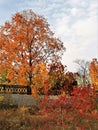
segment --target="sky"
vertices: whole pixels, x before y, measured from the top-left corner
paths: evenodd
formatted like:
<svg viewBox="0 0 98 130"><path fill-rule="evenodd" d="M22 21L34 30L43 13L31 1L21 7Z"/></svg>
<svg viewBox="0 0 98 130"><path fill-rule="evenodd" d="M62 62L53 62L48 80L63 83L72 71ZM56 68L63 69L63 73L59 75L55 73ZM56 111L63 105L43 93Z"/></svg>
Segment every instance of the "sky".
<svg viewBox="0 0 98 130"><path fill-rule="evenodd" d="M32 9L32 11L40 15L43 15L47 20L47 21L50 25L51 30L54 32L56 37L60 38L63 43L64 41L64 46L66 47L66 51L65 51L63 56L62 57L62 63L67 66L68 71L72 71L73 72L77 71L77 67L75 63L73 62L77 59L82 59L86 61L90 61L94 58L96 58L98 59L98 28L98 0L0 0L0 25L3 25L5 22L10 20L12 16L13 15L17 12L20 12L25 9Z"/></svg>

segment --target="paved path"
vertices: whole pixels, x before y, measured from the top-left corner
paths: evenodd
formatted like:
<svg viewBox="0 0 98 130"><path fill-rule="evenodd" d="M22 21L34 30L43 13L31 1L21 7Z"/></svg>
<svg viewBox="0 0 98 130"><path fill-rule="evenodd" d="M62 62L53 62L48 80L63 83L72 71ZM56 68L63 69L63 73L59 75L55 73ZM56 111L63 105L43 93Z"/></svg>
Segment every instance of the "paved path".
<svg viewBox="0 0 98 130"><path fill-rule="evenodd" d="M23 94L0 94L1 95L3 95L7 101L13 100L14 101L19 105L17 106L33 106L37 104L38 100L42 99L44 97L42 96L37 97L39 98L35 98L31 95ZM54 100L59 98L57 97L59 96L50 96L50 99L54 99Z"/></svg>
<svg viewBox="0 0 98 130"><path fill-rule="evenodd" d="M33 97L31 96L33 95L29 95L23 94L24 95L20 94L0 94L1 95L2 95L6 98L4 99L11 100L15 101L18 105L19 106L29 106L36 105L37 101L37 99Z"/></svg>

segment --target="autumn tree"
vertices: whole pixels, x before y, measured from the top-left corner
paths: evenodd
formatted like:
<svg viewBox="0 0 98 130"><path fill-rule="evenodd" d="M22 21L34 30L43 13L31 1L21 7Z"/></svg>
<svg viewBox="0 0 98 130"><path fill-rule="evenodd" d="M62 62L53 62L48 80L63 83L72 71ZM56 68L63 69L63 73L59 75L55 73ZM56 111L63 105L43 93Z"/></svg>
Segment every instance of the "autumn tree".
<svg viewBox="0 0 98 130"><path fill-rule="evenodd" d="M0 74L0 84L7 83L9 82L9 79L6 78L7 72L7 70L5 70L1 73Z"/></svg>
<svg viewBox="0 0 98 130"><path fill-rule="evenodd" d="M50 89L49 94L57 94L55 95L60 94L66 94L71 95L72 90L73 92L73 87L77 85L77 82L75 78L75 74L71 72L68 72L66 68L67 67L61 64L63 63L58 62L60 63L52 64L50 66L49 73L49 77L50 87L51 85Z"/></svg>
<svg viewBox="0 0 98 130"><path fill-rule="evenodd" d="M36 94L43 94L41 93L46 94L47 94L48 91L50 87L49 80L49 75L46 64L42 62L42 63L36 65L33 71L34 75L33 78L33 82L32 86L33 84L32 94L36 96L38 95Z"/></svg>
<svg viewBox="0 0 98 130"><path fill-rule="evenodd" d="M94 86L95 84L95 89L98 90L98 62L96 58L94 58L91 62L89 67L90 71L89 73L91 80L91 82Z"/></svg>
<svg viewBox="0 0 98 130"><path fill-rule="evenodd" d="M50 90L49 94L59 94L60 92L60 91L64 85L65 77L65 72L64 71L65 69L64 64L63 66L61 62L57 62L59 63L50 64L49 67L49 76Z"/></svg>
<svg viewBox="0 0 98 130"><path fill-rule="evenodd" d="M14 15L12 16L11 21L9 21L5 22L4 26L1 26L0 29L0 72L7 68L8 71L7 78L9 78L11 84L25 84L29 85L33 84L34 73L33 70L34 70L36 65L40 64L42 62L47 64L49 63L53 63L59 60L60 60L61 57L65 49L61 40L55 37L53 32L50 30L49 25L45 18L44 17L34 13L32 10L25 10L21 12L18 12Z"/></svg>
<svg viewBox="0 0 98 130"><path fill-rule="evenodd" d="M75 86L76 87L77 86L76 75L76 73L68 72L65 74L65 78L64 89L65 93L69 95L73 95L71 94Z"/></svg>
<svg viewBox="0 0 98 130"><path fill-rule="evenodd" d="M79 77L78 75L79 79L79 83L83 85L84 87L88 82L89 84L88 72L89 74L89 62L81 59L78 59L74 61L78 66L78 71Z"/></svg>

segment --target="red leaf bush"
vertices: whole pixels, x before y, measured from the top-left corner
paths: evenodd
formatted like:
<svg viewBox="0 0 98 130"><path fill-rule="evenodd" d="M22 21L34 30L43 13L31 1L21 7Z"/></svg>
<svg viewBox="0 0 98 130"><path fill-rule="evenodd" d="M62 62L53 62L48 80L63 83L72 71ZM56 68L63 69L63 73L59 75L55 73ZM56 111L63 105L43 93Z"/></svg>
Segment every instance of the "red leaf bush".
<svg viewBox="0 0 98 130"><path fill-rule="evenodd" d="M73 96L60 96L56 99L54 99L48 96L45 96L43 100L40 103L41 113L43 117L44 121L45 119L47 123L50 124L50 123L61 126L64 129L68 127L69 128L74 129L79 128L79 130L87 129L89 129L93 126L90 124L92 120L95 120L96 123L98 120L98 112L97 107L98 109L97 100L98 98L94 90L91 86L87 86L85 87L75 87L72 93Z"/></svg>

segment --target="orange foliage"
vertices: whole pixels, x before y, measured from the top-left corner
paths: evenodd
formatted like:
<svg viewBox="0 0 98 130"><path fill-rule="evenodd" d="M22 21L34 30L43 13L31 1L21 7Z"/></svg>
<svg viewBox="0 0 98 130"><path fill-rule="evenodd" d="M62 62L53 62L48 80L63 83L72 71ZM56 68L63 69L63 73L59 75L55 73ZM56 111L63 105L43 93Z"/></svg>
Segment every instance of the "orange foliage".
<svg viewBox="0 0 98 130"><path fill-rule="evenodd" d="M93 59L93 60L90 64L90 75L92 84L96 85L95 86L95 89L98 90L98 63L97 59Z"/></svg>
<svg viewBox="0 0 98 130"><path fill-rule="evenodd" d="M44 65L41 64L46 63L48 63L55 62L59 60L62 54L65 49L62 42L57 38L55 38L53 32L50 30L49 25L45 19L41 16L36 14L30 10L25 10L20 13L17 13L12 17L11 22L6 22L4 26L0 27L0 72L4 69L6 69L8 73L7 77L10 79L11 83L19 84L32 85L37 76L37 80L39 80L39 84L43 82L48 79L43 75L47 75L46 69L45 71L43 71L44 69ZM40 75L42 79L38 79L38 74L35 74L34 71L39 67L40 69Z"/></svg>
<svg viewBox="0 0 98 130"><path fill-rule="evenodd" d="M49 83L49 76L46 66L46 64L42 62L42 63L36 65L33 72L34 73L33 82L32 80L33 84L33 89L32 87L33 91L32 89L33 93L37 93L38 90L44 88L44 93L47 93L48 89L50 88Z"/></svg>

